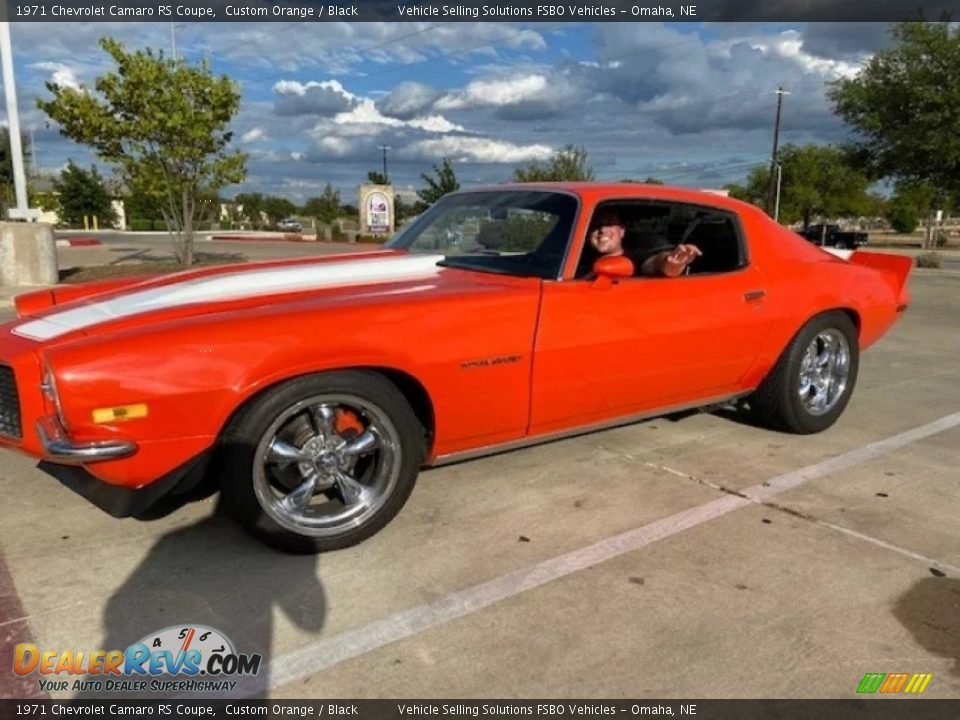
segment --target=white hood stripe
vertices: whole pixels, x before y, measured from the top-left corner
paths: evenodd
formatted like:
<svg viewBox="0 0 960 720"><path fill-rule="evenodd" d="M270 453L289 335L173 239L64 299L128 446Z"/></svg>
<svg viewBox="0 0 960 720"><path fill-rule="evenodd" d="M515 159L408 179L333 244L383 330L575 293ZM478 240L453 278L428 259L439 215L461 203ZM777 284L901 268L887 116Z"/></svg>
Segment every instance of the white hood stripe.
<svg viewBox="0 0 960 720"><path fill-rule="evenodd" d="M111 320L179 306L226 301L282 293L379 282L389 282L433 275L440 271L437 262L443 259L444 255L422 255L328 263L314 265L242 271L190 279L164 286L137 291L23 323L13 330L16 335L37 340L49 339Z"/></svg>

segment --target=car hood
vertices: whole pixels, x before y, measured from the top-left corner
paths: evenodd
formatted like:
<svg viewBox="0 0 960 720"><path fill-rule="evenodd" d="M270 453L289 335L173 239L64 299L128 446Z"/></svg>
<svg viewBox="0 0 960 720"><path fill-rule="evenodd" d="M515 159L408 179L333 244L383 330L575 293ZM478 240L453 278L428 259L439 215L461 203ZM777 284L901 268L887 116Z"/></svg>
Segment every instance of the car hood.
<svg viewBox="0 0 960 720"><path fill-rule="evenodd" d="M368 292L371 286L388 286L399 291L406 284L434 278L444 270L436 264L445 256L371 253L344 259L325 259L246 266L231 266L184 273L154 279L110 292L94 295L61 307L52 307L15 325L12 330L15 335L36 341L49 341L71 333L96 331L100 326L126 321L135 321L141 316L161 314L181 308L185 314L198 314L232 305L247 305L253 302L271 302L273 296L300 296L306 293L343 288L348 292Z"/></svg>

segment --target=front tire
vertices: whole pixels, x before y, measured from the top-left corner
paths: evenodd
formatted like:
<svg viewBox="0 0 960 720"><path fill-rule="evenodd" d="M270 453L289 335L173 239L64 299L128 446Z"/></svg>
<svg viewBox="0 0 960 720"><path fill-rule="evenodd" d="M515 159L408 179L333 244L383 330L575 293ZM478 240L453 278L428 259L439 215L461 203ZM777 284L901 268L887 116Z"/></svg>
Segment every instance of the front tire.
<svg viewBox="0 0 960 720"><path fill-rule="evenodd" d="M300 377L282 384L258 396L239 412L224 434L224 471L220 487L227 508L255 535L272 547L291 552L313 553L350 547L375 534L397 514L410 495L424 455L424 429L403 394L384 376L366 371L340 371Z"/></svg>
<svg viewBox="0 0 960 720"><path fill-rule="evenodd" d="M774 428L798 434L810 434L822 431L833 425L845 409L856 383L859 365L859 350L857 330L851 318L842 311L831 311L812 318L796 335L781 356L777 363L748 402L762 421Z"/></svg>

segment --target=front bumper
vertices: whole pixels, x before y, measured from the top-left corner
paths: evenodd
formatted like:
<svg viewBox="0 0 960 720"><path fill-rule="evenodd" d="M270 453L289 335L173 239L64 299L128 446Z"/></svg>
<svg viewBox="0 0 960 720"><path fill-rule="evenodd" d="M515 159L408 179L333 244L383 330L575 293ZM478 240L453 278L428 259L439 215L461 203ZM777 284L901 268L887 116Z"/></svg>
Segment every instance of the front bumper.
<svg viewBox="0 0 960 720"><path fill-rule="evenodd" d="M65 486L113 517L137 517L160 506L165 497L184 497L207 479L212 452L208 450L193 458L154 482L139 488L110 485L91 475L84 467L44 461L39 463L38 468L59 481Z"/></svg>
<svg viewBox="0 0 960 720"><path fill-rule="evenodd" d="M70 464L79 464L128 457L137 451L137 445L131 441L112 440L83 443L76 443L70 440L56 416L46 416L37 421L36 426L37 434L43 449L44 456L57 463Z"/></svg>

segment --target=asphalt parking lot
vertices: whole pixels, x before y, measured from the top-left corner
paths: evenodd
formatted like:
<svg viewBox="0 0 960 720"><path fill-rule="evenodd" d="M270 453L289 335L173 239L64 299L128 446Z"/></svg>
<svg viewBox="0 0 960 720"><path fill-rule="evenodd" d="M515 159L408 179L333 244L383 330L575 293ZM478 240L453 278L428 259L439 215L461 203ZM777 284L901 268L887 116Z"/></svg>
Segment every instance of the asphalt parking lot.
<svg viewBox="0 0 960 720"><path fill-rule="evenodd" d="M960 275L914 273L911 308L901 322L862 358L859 383L846 413L832 430L818 436L794 437L751 426L723 411L661 419L424 472L406 508L387 529L358 547L318 557L284 556L262 547L216 514L216 496L150 522L111 519L13 453L0 452L0 646L33 640L41 647L89 651L123 648L157 629L196 622L222 630L241 652L263 652L270 665L242 691L279 698L440 697L853 697L865 672L934 673L924 697L960 698ZM20 682L9 672L9 655L0 659L0 696L38 693L35 681Z"/></svg>

